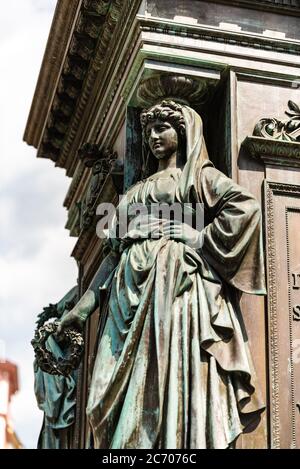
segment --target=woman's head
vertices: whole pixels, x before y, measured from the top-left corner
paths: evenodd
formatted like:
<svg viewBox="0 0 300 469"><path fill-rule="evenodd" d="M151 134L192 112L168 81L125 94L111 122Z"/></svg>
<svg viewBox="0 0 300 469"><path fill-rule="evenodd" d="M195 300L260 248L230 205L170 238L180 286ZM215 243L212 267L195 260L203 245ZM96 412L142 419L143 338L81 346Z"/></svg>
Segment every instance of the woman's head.
<svg viewBox="0 0 300 469"><path fill-rule="evenodd" d="M158 119L149 122L146 126L144 133L146 139L149 147L152 153L157 160L168 159L176 154L178 149L178 137L176 129L166 120L164 121Z"/></svg>
<svg viewBox="0 0 300 469"><path fill-rule="evenodd" d="M148 145L151 152L157 160L165 159L169 158L180 150L185 139L185 123L181 106L170 100L165 100L160 103L146 110L141 113L141 122L143 133L144 142Z"/></svg>

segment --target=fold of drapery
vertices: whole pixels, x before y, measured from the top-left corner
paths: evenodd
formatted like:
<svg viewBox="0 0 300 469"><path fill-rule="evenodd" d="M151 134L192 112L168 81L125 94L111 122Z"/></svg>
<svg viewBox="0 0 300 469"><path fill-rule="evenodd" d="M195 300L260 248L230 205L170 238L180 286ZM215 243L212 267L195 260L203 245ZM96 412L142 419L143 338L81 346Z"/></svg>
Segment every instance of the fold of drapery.
<svg viewBox="0 0 300 469"><path fill-rule="evenodd" d="M119 215L134 203L150 204L155 203L204 203L206 225L202 233L204 244L200 253L179 242L161 237L155 240L139 235L138 229L134 234L126 233L124 239L110 238L111 248L121 253L120 261L110 278L110 294L106 324L100 341L91 384L87 410L96 448L228 448L247 425L258 419L264 405L261 399L236 296L236 289L254 294L265 294L259 207L253 196L214 168L207 155L200 118L191 108L183 107L187 133L187 161L182 171L177 168L156 174L130 188L118 208Z"/></svg>
<svg viewBox="0 0 300 469"><path fill-rule="evenodd" d="M202 167L200 183L202 190L202 200L206 214L207 223L203 233L203 254L211 266L215 268L222 278L229 284L241 291L252 294L262 295L266 294L261 219L261 212L259 204L251 194L216 169L210 166Z"/></svg>
<svg viewBox="0 0 300 469"><path fill-rule="evenodd" d="M67 377L55 375L51 375L41 370L35 362L34 367L35 380L34 385L35 393L39 409L44 412L44 420L39 439L38 448L49 449L69 448L69 443L67 429L74 423L75 419L76 391L76 385L75 372L71 375ZM47 347L53 354L57 358L64 358L64 354L59 345L55 342L54 338L50 336L47 341Z"/></svg>
<svg viewBox="0 0 300 469"><path fill-rule="evenodd" d="M134 244L123 253L113 281L111 294L115 301L111 301L108 318L101 341L95 365L94 376L89 398L88 413L94 436L95 446L103 448L227 448L244 429L241 414L260 412L263 406L255 392L255 383L251 379L255 374L235 309L227 290L219 277L200 256L182 244L162 238L158 241L148 240ZM186 277L191 280L187 284Z"/></svg>

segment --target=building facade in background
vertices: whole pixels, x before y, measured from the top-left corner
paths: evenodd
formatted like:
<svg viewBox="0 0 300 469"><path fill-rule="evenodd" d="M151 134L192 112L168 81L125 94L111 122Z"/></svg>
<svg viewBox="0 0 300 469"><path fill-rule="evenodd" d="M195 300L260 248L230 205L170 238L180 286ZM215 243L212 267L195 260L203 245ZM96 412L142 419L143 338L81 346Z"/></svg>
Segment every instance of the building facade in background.
<svg viewBox="0 0 300 469"><path fill-rule="evenodd" d="M17 366L7 361L0 362L0 449L21 449L22 445L17 436L13 428L13 425L10 416L10 407L11 399L18 390L18 383Z"/></svg>
<svg viewBox="0 0 300 469"><path fill-rule="evenodd" d="M139 179L141 171L141 133L139 115L144 104L143 86L148 79L163 80L170 76L191 78L198 85L195 100L189 104L202 116L209 155L215 166L255 196L262 208L267 289L267 298L243 294L240 303L252 356L267 407L258 425L239 437L236 446L240 448L300 448L300 164L300 0L292 0L129 0L58 0L54 17L24 136L25 141L36 148L38 157L51 159L56 167L64 169L71 182L63 204L68 212L66 226L74 240L73 256L78 264L78 283L80 295L87 289L104 255L104 243L96 235L97 207L101 202L117 202L118 196ZM75 423L69 428L70 447L79 448L89 447L89 434L85 411L95 352L95 345L99 339L103 311L98 310L90 317L85 332L86 352L78 373ZM159 89L152 89L153 97L161 97Z"/></svg>

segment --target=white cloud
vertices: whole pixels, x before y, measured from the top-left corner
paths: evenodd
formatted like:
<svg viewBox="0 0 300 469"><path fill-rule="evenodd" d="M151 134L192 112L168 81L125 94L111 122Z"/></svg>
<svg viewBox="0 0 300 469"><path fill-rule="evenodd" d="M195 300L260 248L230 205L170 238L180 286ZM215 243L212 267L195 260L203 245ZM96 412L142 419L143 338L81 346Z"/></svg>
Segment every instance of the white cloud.
<svg viewBox="0 0 300 469"><path fill-rule="evenodd" d="M65 194L70 183L63 170L54 167L53 162L36 159L36 152L22 141L23 134L47 39L56 2L55 0L11 0L2 6L0 20L0 74L1 78L0 99L0 124L1 128L0 151L1 163L0 186L0 340L4 340L7 358L19 365L20 383L20 391L13 400L12 412L16 430L26 447L35 447L41 424L41 414L36 407L33 386L32 364L33 356L30 343L33 333L36 316L49 302L56 302L76 283L77 271L75 261L69 257L75 242L64 228L66 220L66 212L62 205Z"/></svg>

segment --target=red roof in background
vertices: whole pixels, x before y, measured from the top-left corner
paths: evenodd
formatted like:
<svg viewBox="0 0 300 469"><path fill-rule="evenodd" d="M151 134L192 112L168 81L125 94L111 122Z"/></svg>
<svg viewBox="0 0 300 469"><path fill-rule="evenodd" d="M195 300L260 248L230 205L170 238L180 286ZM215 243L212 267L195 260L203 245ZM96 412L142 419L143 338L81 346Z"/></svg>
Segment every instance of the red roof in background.
<svg viewBox="0 0 300 469"><path fill-rule="evenodd" d="M10 391L10 396L11 396L17 392L19 388L18 385L18 370L16 365L8 361L3 361L5 362L0 362L0 375L3 371L3 373L9 373Z"/></svg>

